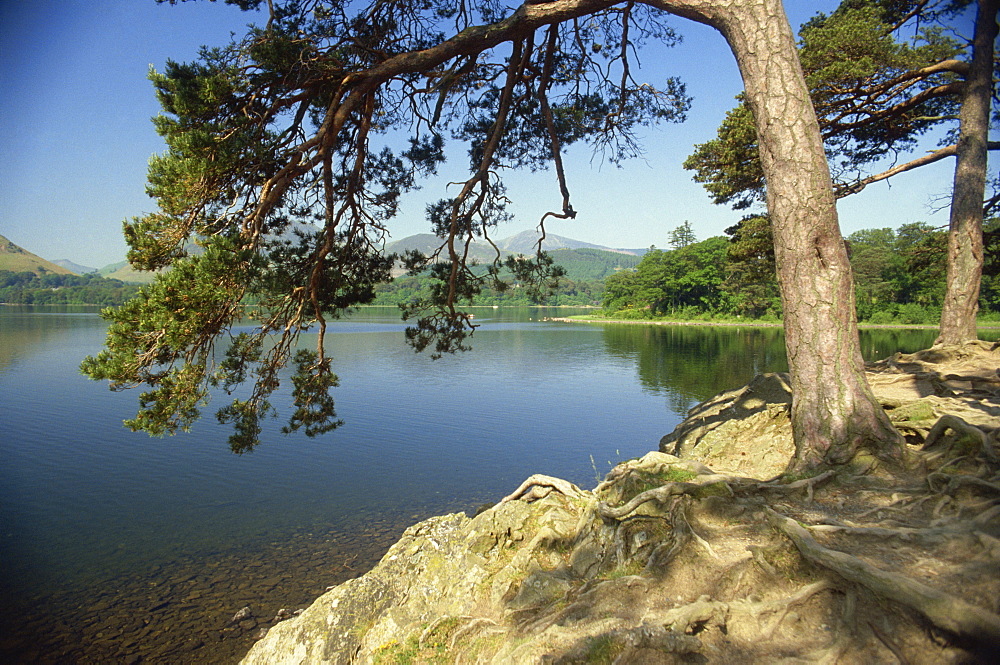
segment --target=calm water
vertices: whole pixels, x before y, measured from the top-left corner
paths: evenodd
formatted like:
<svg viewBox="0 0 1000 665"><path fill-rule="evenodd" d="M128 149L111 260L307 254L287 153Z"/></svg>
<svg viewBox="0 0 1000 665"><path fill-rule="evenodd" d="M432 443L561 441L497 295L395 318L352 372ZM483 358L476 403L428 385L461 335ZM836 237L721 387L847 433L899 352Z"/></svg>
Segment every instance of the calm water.
<svg viewBox="0 0 1000 665"><path fill-rule="evenodd" d="M573 312L541 309L478 310L473 352L434 361L407 348L395 309L367 310L335 326L327 339L342 386L334 391L343 427L317 439L279 434L280 420L268 429L257 452L239 457L228 452L226 430L209 415L189 433L161 440L127 431L120 421L135 414L136 391L113 393L78 374L79 360L100 350L105 324L93 311L0 307L0 590L9 601L0 614L0 654L44 662L134 661L136 654L158 662L232 661L252 637L226 625L227 619L246 602L261 606L257 617L318 595L329 584L363 572L407 525L426 516L496 501L533 473L553 474L590 488L615 462L652 451L694 403L748 381L755 372L785 370L783 343L778 329L565 324L540 320ZM929 346L935 331L865 332L862 345L869 360Z"/></svg>

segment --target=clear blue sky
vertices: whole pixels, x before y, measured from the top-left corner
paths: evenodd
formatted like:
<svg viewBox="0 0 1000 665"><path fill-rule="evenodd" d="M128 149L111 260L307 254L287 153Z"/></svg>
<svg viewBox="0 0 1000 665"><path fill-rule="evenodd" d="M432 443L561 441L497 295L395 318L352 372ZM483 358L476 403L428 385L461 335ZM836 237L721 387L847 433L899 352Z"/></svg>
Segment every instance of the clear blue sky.
<svg viewBox="0 0 1000 665"><path fill-rule="evenodd" d="M149 120L159 109L146 76L150 64L161 70L166 60L193 60L200 45L221 45L253 18L228 5L204 2L160 6L152 0L0 0L0 217L0 234L49 260L67 259L96 268L124 258L126 247L121 236L121 221L154 209L144 190L147 159L164 148ZM645 139L646 157L618 168L594 161L586 150L572 150L567 161L576 221L549 220L547 232L614 247L666 246L670 230L689 220L699 239L720 234L743 215L712 203L681 165L694 144L709 140L743 84L724 40L709 28L673 17L670 23L686 37L682 46L643 54L644 69L653 83L658 72L682 76L694 101L687 123L650 129ZM947 224L946 212L930 213L930 199L950 192L953 164L950 160L875 185L839 204L844 234L861 228L894 227L913 221ZM496 233L500 238L533 227L545 211L559 209L560 199L552 172L515 175L509 181L517 220ZM434 182L408 198L392 235L396 239L428 230L423 218L424 203L444 196L444 183ZM785 0L794 29L814 12L832 10L837 0ZM452 159L455 169L466 163L461 152Z"/></svg>

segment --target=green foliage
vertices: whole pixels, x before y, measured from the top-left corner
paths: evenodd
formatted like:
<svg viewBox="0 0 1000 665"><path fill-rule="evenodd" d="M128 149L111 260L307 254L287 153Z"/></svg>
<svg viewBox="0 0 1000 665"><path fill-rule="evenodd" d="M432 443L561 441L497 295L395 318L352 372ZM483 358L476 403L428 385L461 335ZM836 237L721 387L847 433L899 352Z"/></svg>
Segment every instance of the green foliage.
<svg viewBox="0 0 1000 665"><path fill-rule="evenodd" d="M729 204L736 210L746 209L755 203L764 201L765 185L757 142L757 135L752 114L742 93L737 96L738 105L727 113L718 130L717 138L695 146L695 151L683 163L684 168L695 172L693 179L704 186L715 204Z"/></svg>
<svg viewBox="0 0 1000 665"><path fill-rule="evenodd" d="M726 231L730 239L715 238L676 250L649 252L633 271L621 271L606 278L603 304L606 314L614 318L644 320L666 317L675 320L717 320L733 317L776 320L782 311L775 274L773 242L767 216L749 216ZM910 223L896 229L864 229L851 234L847 239L854 276L858 320L874 324L934 324L939 320L944 292L947 241L946 232L923 223ZM986 233L986 263L980 304L984 319L1000 311L996 274L1000 263L1000 221L989 220Z"/></svg>
<svg viewBox="0 0 1000 665"><path fill-rule="evenodd" d="M689 221L685 221L682 225L670 232L670 246L674 249L679 249L695 243L697 240Z"/></svg>
<svg viewBox="0 0 1000 665"><path fill-rule="evenodd" d="M868 320L874 323L930 323L939 315L944 292L944 278L946 258L946 234L920 222L903 226L895 232L891 229L875 229L858 231L848 237L852 267L855 274L857 312L860 320Z"/></svg>
<svg viewBox="0 0 1000 665"><path fill-rule="evenodd" d="M105 279L94 273L84 275L62 274L46 274L39 276L32 272L17 272L0 270L0 303L45 305L56 304L83 304L108 306L119 305L137 294L139 287L135 285L128 285L116 279Z"/></svg>
<svg viewBox="0 0 1000 665"><path fill-rule="evenodd" d="M964 47L941 26L927 27L933 18L947 22L954 12L943 2L926 3L907 20L916 26L905 33L914 35L909 41L896 41L902 33L895 23L917 7L917 0L845 0L831 15L817 15L800 29L799 55L826 146L832 173L840 196L854 192L873 164L915 149L919 138L930 130L956 119L958 104L955 68L925 69L962 55ZM715 138L696 147L683 166L695 172L694 180L704 185L715 203L731 205L735 209L744 209L763 201L765 188L752 115L741 94L737 107L728 112Z"/></svg>
<svg viewBox="0 0 1000 665"><path fill-rule="evenodd" d="M336 262L308 261L307 242L272 242L271 262L239 247L237 241L218 237L203 242L204 253L173 260L172 267L120 308L104 310L103 316L110 321L105 349L84 361L80 369L93 379L106 380L117 390L145 384L152 389L141 395L139 415L125 423L130 428L157 436L188 430L208 400L210 387L232 395L248 378L254 380L250 396L235 398L216 413L218 420L235 428L229 442L234 452L249 452L258 444L262 419L276 414L268 398L280 386L279 371L292 359L296 368L291 378L294 409L285 432L302 429L311 437L339 426L329 389L338 384L327 357L301 349L291 358L296 333L313 322L295 316L300 310L291 294L305 281L313 284L311 303L317 312L337 317L348 305L367 302L374 298L374 282L388 278L389 258L342 246L326 255L350 261L351 271L338 268ZM264 323L253 331L230 336L229 331L250 314ZM229 336L230 343L224 353L217 353L216 340ZM250 297L258 304L249 311L243 303ZM294 329L281 329L290 322Z"/></svg>
<svg viewBox="0 0 1000 665"><path fill-rule="evenodd" d="M730 239L726 257L726 281L724 286L725 300L724 310L737 315L758 318L768 315L777 316L781 311L780 296L777 286L773 236L769 219L765 216L747 216L736 225L725 230Z"/></svg>
<svg viewBox="0 0 1000 665"><path fill-rule="evenodd" d="M610 312L625 310L646 310L650 314L675 313L685 307L693 307L703 311L712 311L718 308L724 276L723 268L727 249L726 238L717 237L668 251L652 250L645 255L634 272L622 272L606 279L604 309Z"/></svg>

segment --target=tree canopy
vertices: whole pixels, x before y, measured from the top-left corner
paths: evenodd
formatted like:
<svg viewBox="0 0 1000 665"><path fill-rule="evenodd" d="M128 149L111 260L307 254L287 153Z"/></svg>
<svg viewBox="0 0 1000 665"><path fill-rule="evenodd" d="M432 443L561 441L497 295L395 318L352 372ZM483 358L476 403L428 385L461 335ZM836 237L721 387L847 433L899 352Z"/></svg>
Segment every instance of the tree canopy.
<svg viewBox="0 0 1000 665"><path fill-rule="evenodd" d="M969 69L966 45L952 34L954 16L969 3L944 1L846 0L831 15L818 14L799 29L799 55L824 139L838 198L855 193L873 182L956 154L956 126L964 77ZM699 145L685 163L715 202L741 210L764 201L764 184L752 116L741 94L737 106L728 112L714 140ZM944 142L936 151L900 163L900 158L918 147L920 139L933 129L946 129ZM892 163L888 169L871 173L873 167L883 168L886 161Z"/></svg>
<svg viewBox="0 0 1000 665"><path fill-rule="evenodd" d="M414 274L430 269L435 284L405 310L415 321L406 336L418 350L432 345L438 354L459 349L474 323L459 309L488 285L502 293L501 272L535 285L562 273L547 257L515 258L475 271L467 249L506 216L505 169L555 167L563 199L553 216L574 217L560 156L566 145L586 141L613 163L638 154L637 128L654 122L683 120L689 102L681 82L670 77L655 85L633 78L634 51L650 40L669 47L678 37L646 5L583 1L571 14L548 7L515 11L491 0L469 4L442 0L364 4L291 0L267 4L269 19L223 47L203 49L196 63L170 63L149 75L164 112L153 121L169 149L151 160L147 188L160 209L125 223L130 263L143 269L173 268L126 307L105 314L112 322L106 350L84 362L84 371L117 387L150 385L131 427L160 435L190 426L213 385L228 391L249 378L254 391L218 411L219 420L234 423L233 450L245 451L257 444L260 417L274 412L268 399L279 384L278 369L293 361L296 413L287 427L318 434L339 424L326 391L338 381L322 348L326 322L353 306L373 301L377 284L388 281L395 256L384 256L381 249L401 196L437 170L449 141L466 143L470 174L452 197L427 204L427 218L441 245L428 255L412 252L401 258ZM215 346L244 315L262 322L259 329L238 335L217 350ZM316 351L295 350L298 334L314 326L320 332ZM265 3L239 0L242 9L260 9ZM204 251L188 252L191 239Z"/></svg>
<svg viewBox="0 0 1000 665"><path fill-rule="evenodd" d="M367 302L390 271L391 260L377 251L402 194L442 161L445 138L468 142L469 174L451 197L427 205L427 217L442 244L429 256L409 254L404 261L412 271L429 267L438 280L429 297L406 312L418 319L406 334L417 350L432 345L438 354L459 349L473 324L458 306L485 283L464 258L473 237L484 237L506 213L502 169L551 165L558 182L562 205L541 217L574 217L561 156L570 143L587 141L613 162L638 151L636 129L650 122L683 118L688 102L680 82L670 78L655 86L634 78L634 54L647 40L669 45L676 36L661 20L667 12L710 25L724 35L740 67L759 142L773 232L792 383L797 469L847 461L863 447L889 460L900 457L900 439L867 385L858 345L850 264L840 235L827 160L788 22L779 0L648 0L640 3L599 0L532 1L514 8L489 0L469 4L440 0L357 3L270 0L268 20L223 48L205 49L197 63L168 63L164 72L150 72L165 113L155 122L169 149L150 164L149 189L160 210L125 224L132 265L148 269L174 267L130 304L108 315L112 322L105 350L84 362L83 371L118 388L147 384L133 427L160 434L188 427L214 385L230 392L246 380L254 386L218 412L220 420L234 424L233 450L253 448L283 365L294 364L294 413L287 428L320 434L338 425L328 390L338 382L322 346L327 320L353 305ZM504 266L518 279L540 282L560 272L541 256L513 259ZM261 323L254 331L230 335L248 297L257 304L249 314ZM296 349L295 340L312 325L319 331L315 351ZM319 231L286 235L294 222L316 223ZM387 136L409 145L400 152L380 143ZM205 251L191 256L184 247L192 237ZM501 268L495 264L484 277L497 280ZM260 7L262 3L240 0L242 7Z"/></svg>

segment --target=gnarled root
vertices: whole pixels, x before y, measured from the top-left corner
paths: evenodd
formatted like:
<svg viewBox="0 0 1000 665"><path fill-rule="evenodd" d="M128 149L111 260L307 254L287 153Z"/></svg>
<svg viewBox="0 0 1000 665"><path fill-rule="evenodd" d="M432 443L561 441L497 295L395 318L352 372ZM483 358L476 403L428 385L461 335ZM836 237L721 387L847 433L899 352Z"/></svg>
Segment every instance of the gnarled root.
<svg viewBox="0 0 1000 665"><path fill-rule="evenodd" d="M524 481L515 491L501 499L500 504L515 500L522 500L530 502L543 498L552 492L556 491L570 498L584 498L584 493L575 485L565 480L541 474L534 474Z"/></svg>
<svg viewBox="0 0 1000 665"><path fill-rule="evenodd" d="M948 474L940 472L936 472L928 475L927 480L928 486L937 493L952 494L963 485L990 493L1000 495L1000 485L973 476L958 474Z"/></svg>
<svg viewBox="0 0 1000 665"><path fill-rule="evenodd" d="M686 494L692 494L708 485L723 483L731 496L733 492L727 481L733 480L728 476L712 474L698 476L690 482L683 482L679 481L669 482L659 487L642 492L624 504L615 508L604 502L599 502L597 508L599 514L605 519L620 521L628 516L645 503L652 501L660 503L666 503L673 497Z"/></svg>
<svg viewBox="0 0 1000 665"><path fill-rule="evenodd" d="M1000 649L1000 616L955 597L927 586L905 576L881 570L851 555L823 547L812 538L807 530L791 519L767 509L770 523L792 540L804 558L820 566L829 569L847 580L858 584L882 597L905 606L921 614L937 627L993 651Z"/></svg>
<svg viewBox="0 0 1000 665"><path fill-rule="evenodd" d="M990 439L984 431L978 427L971 425L958 416L949 414L940 417L927 435L922 450L928 450L935 446L949 429L970 437L976 440L986 459L995 464L1000 463L1000 461Z"/></svg>
<svg viewBox="0 0 1000 665"><path fill-rule="evenodd" d="M806 489L807 497L810 502L813 500L814 491L816 486L827 480L836 474L836 470L830 470L812 477L786 483L775 482L759 483L756 488L777 491L793 491L803 487Z"/></svg>

